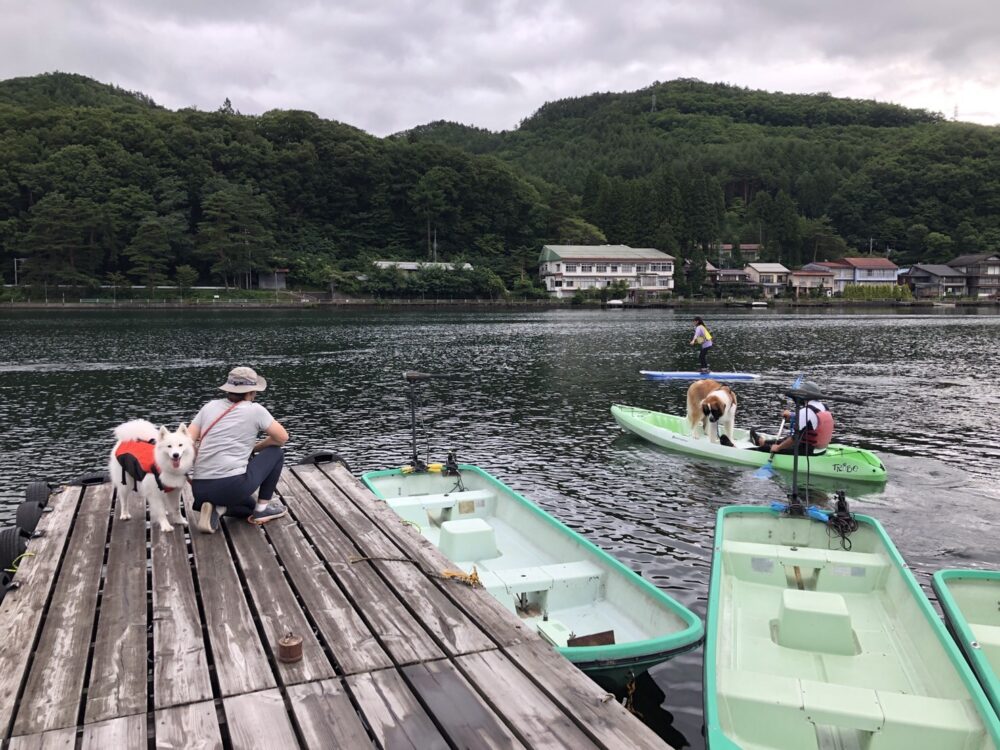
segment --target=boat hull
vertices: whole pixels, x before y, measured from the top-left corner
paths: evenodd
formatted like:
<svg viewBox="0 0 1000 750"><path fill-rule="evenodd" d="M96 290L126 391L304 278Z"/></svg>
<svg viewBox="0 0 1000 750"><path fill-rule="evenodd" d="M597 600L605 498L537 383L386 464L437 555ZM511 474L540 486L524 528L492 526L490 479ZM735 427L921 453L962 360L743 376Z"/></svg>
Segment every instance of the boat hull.
<svg viewBox="0 0 1000 750"><path fill-rule="evenodd" d="M695 614L599 548L478 467L461 464L458 478L440 471L410 472L398 469L365 473L361 479L406 522L413 525L449 559L466 573L474 569L485 588L513 614L551 643L559 652L605 687L616 689L654 665L700 645L704 626Z"/></svg>
<svg viewBox="0 0 1000 750"><path fill-rule="evenodd" d="M874 750L933 747L937 750L996 748L1000 742L1000 720L912 574L879 522L859 514L848 552L822 523L780 514L761 506L730 506L719 510L715 535L705 647L705 706L706 738L710 748L769 748L807 750L822 747L858 747Z"/></svg>
<svg viewBox="0 0 1000 750"><path fill-rule="evenodd" d="M692 455L753 467L761 467L768 463L769 453L752 450L748 430L734 429L734 447L729 447L703 439L691 438L686 418L625 405L613 405L610 412L622 428L660 446ZM806 457L800 456L800 471L808 471L811 476L831 477L856 482L886 482L886 470L880 460L870 451L832 443L823 454ZM793 467L793 455L775 454L772 464L773 468L791 472Z"/></svg>
<svg viewBox="0 0 1000 750"><path fill-rule="evenodd" d="M1000 680L998 674L1000 659L1000 571L966 570L945 570L934 573L932 584L949 629L979 681L995 710L1000 714Z"/></svg>

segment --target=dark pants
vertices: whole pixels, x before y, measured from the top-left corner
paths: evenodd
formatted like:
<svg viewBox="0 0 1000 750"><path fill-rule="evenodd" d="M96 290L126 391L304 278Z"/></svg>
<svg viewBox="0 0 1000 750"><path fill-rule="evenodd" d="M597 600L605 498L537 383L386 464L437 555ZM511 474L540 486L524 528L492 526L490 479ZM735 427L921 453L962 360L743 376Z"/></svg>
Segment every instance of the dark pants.
<svg viewBox="0 0 1000 750"><path fill-rule="evenodd" d="M805 443L800 443L798 454L801 456L807 456L817 454L812 445ZM763 445L759 446L755 450L766 452L770 452L771 446L784 440L784 438L765 441ZM793 446L783 450L776 451L776 453L784 455L793 455L795 452ZM819 451L821 454L823 451Z"/></svg>
<svg viewBox="0 0 1000 750"><path fill-rule="evenodd" d="M699 351L699 364L701 369L709 369L709 367L707 359L709 351L712 349L712 345L707 347L702 347Z"/></svg>
<svg viewBox="0 0 1000 750"><path fill-rule="evenodd" d="M270 446L250 458L245 474L216 479L196 479L192 481L192 490L194 497L193 510L200 510L201 502L209 502L216 506L227 507L227 515L238 517L247 517L253 513L255 506L253 492L259 489L258 500L263 501L272 499L283 467L283 450L276 446Z"/></svg>

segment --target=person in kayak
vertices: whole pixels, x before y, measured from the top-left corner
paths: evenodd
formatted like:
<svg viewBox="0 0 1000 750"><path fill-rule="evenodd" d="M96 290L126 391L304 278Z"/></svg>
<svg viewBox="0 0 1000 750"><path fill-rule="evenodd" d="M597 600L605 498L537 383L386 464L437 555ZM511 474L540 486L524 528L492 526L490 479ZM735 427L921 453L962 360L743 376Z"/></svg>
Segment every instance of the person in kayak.
<svg viewBox="0 0 1000 750"><path fill-rule="evenodd" d="M799 455L815 455L823 453L831 441L834 427L833 415L820 400L821 392L818 386L811 381L807 381L799 388L810 397L803 407L799 408L788 437L768 440L758 434L754 429L750 429L750 440L756 446L753 450L783 454L793 454L796 430L802 432L799 450ZM785 420L792 419L791 411L785 410L782 415Z"/></svg>
<svg viewBox="0 0 1000 750"><path fill-rule="evenodd" d="M710 349L713 345L712 335L700 316L693 319L696 324L693 338L690 343L692 345L700 344L699 357L700 374L706 374L710 371L707 357Z"/></svg>

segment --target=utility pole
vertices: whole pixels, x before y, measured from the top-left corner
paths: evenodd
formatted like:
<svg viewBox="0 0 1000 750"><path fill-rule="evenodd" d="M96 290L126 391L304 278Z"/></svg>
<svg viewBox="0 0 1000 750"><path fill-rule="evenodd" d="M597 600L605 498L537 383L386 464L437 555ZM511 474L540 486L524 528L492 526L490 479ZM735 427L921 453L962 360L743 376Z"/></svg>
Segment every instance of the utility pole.
<svg viewBox="0 0 1000 750"><path fill-rule="evenodd" d="M437 263L437 244L436 229L435 225L433 232L433 262Z"/></svg>

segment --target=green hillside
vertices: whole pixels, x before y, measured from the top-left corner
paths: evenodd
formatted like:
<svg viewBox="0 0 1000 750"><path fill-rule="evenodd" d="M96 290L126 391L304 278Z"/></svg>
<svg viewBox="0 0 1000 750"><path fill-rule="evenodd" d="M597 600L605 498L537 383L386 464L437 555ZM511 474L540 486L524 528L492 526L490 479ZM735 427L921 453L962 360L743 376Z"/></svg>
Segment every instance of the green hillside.
<svg viewBox="0 0 1000 750"><path fill-rule="evenodd" d="M20 259L20 280L35 284L161 283L168 281L244 285L249 274L289 267L291 283L322 288L332 281L350 292L375 258L426 260L437 254L438 260L469 260L478 270L461 289L409 289L409 293L496 293L502 279L509 286L535 271L538 249L563 223L580 224L572 209L549 206L547 185L527 179L496 159L475 157L445 145L376 139L359 129L300 111L272 111L260 116L240 116L226 103L215 112L171 111L153 106L145 98L77 76L58 75L0 82L0 267L11 282L15 257ZM398 276L373 274L371 284L388 293L401 291Z"/></svg>
<svg viewBox="0 0 1000 750"><path fill-rule="evenodd" d="M59 73L0 82L0 267L9 282L17 258L21 279L33 284L218 283L242 285L250 275L288 267L292 284L321 287L333 282L347 291L419 294L495 294L502 284L523 289L531 283L541 245L609 242L659 248L685 258L702 259L717 242L763 242L765 258L792 265L875 249L899 262L944 261L961 253L1000 249L1000 129L945 121L938 115L885 103L765 92L688 80L660 83L636 92L598 94L548 103L513 131L497 133L439 121L384 139L305 111L274 111L258 116L241 116L226 102L215 112L165 110L146 97L76 75ZM405 280L391 273L370 273L372 259L424 260L471 261L478 273L455 284L441 275ZM370 276L364 288L357 287L360 270Z"/></svg>
<svg viewBox="0 0 1000 750"><path fill-rule="evenodd" d="M772 93L679 79L630 93L591 95L547 104L513 131L494 133L450 123L435 122L400 135L414 141L431 141L497 157L581 197L583 215L606 232L609 241L645 244L674 240L675 251L710 240L756 242L763 237L774 258L793 263L811 259L815 253L857 252L861 248L893 249L898 260L944 260L964 252L1000 247L1000 128L943 121L940 115L890 104L813 95ZM705 189L722 211L706 225L707 236L672 221L668 232L658 232L666 215L651 206L680 200L682 214L690 215L695 201L687 194Z"/></svg>
<svg viewBox="0 0 1000 750"><path fill-rule="evenodd" d="M47 109L64 106L75 107L102 107L113 108L156 107L155 101L142 93L127 91L116 86L101 83L81 75L57 72L37 76L16 78L0 81L0 105L4 104L31 109Z"/></svg>

